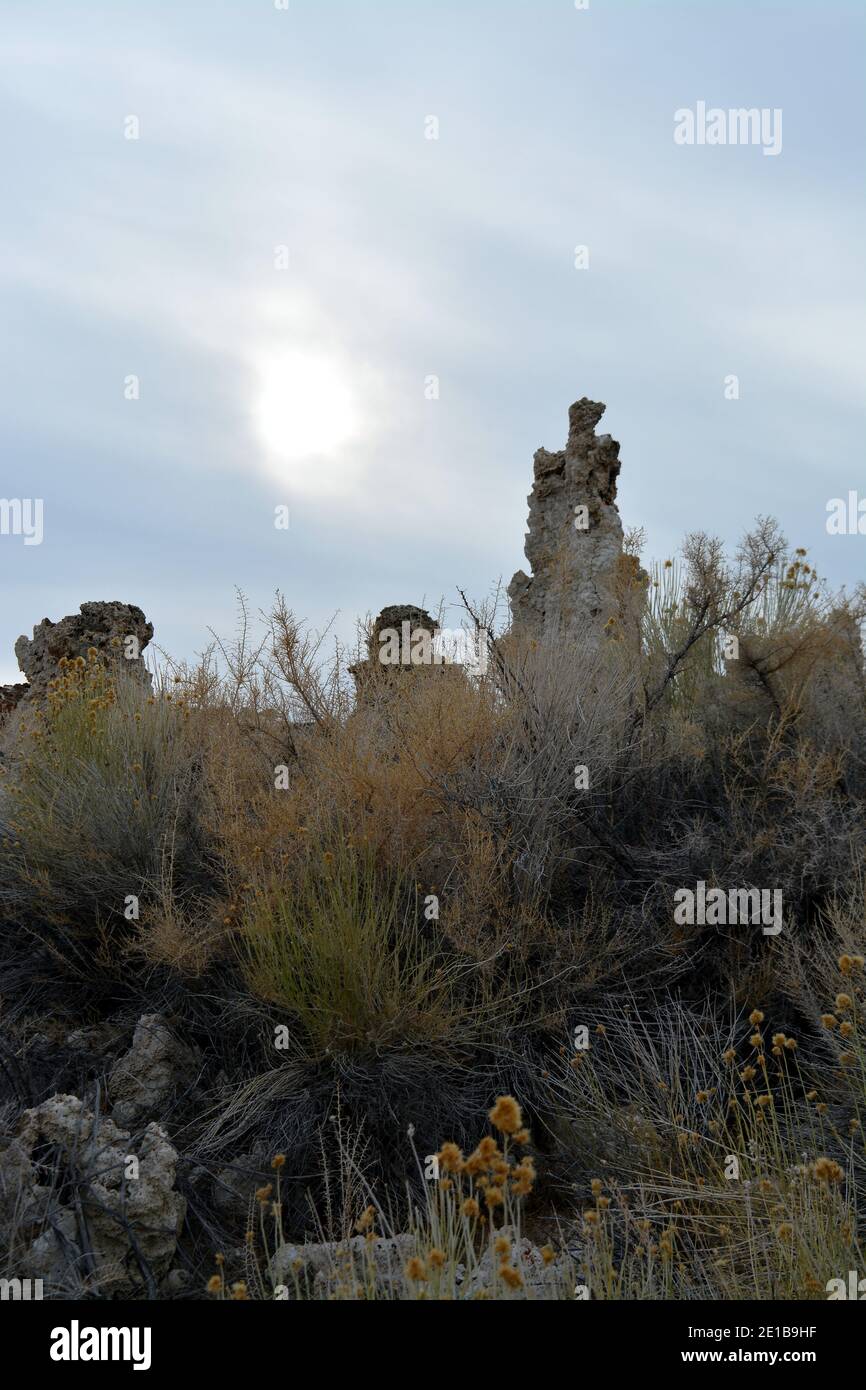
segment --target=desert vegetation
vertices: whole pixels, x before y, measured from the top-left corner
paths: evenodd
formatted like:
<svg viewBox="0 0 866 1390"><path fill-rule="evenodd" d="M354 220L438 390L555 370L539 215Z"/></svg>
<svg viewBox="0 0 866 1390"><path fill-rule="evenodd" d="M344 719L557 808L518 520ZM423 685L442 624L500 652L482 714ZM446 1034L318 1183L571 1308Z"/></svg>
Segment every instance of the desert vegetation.
<svg viewBox="0 0 866 1390"><path fill-rule="evenodd" d="M238 632L214 640L194 666L160 655L152 684L104 649L62 658L41 700L24 701L6 721L0 789L2 1274L43 1278L52 1297L823 1299L828 1281L862 1267L866 1160L864 815L866 712L860 630L865 595L834 595L770 522L762 521L730 560L707 535L689 536L678 559L640 569L641 536L626 537L623 568L639 614L639 643L611 619L599 643L544 639L507 627L498 604L465 602L464 622L485 644L480 667L383 668L356 693L348 653L309 633L280 597L259 617L240 598ZM781 891L783 929L769 935L758 922L677 922L674 895L699 883L709 889ZM144 1206L136 1186L147 1170L161 1200Z"/></svg>

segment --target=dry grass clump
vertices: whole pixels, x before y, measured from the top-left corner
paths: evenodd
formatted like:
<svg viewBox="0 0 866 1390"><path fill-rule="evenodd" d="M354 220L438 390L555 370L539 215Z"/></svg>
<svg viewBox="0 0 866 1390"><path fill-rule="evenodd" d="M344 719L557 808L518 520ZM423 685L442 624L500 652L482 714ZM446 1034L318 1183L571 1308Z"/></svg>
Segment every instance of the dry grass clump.
<svg viewBox="0 0 866 1390"><path fill-rule="evenodd" d="M851 1025L837 1055L852 1084L842 1089L811 1034L809 1052L789 1031L771 1029L763 1010L755 1009L723 1030L710 1012L671 1004L659 1008L651 1021L616 1014L593 1036L590 1048L561 1063L554 1082L561 1114L572 1113L570 1130L561 1144L579 1169L602 1172L608 1199L584 1212L585 1276L595 1296L629 1298L808 1298L820 1293L829 1279L863 1262L861 1211L864 1157L861 1117L864 1095L858 1028L853 1024L863 996L861 969L854 962L847 975L850 994L840 996Z"/></svg>
<svg viewBox="0 0 866 1390"><path fill-rule="evenodd" d="M302 872L278 877L267 874L255 881L244 900L236 942L244 979L252 993L273 1007L273 1015L301 1029L307 1055L316 1060L331 1053L377 1050L396 1043L447 1046L449 1039L468 1040L472 1019L458 1001L458 967L436 948L425 927L414 890L404 881L381 873L372 846L338 840L327 850L305 836Z"/></svg>

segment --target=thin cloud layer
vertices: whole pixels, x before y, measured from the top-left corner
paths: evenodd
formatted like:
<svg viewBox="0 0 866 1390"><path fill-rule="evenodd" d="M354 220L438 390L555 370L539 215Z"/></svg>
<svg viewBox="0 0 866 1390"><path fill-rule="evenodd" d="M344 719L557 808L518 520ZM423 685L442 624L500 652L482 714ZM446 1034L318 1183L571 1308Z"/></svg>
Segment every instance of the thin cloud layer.
<svg viewBox="0 0 866 1390"><path fill-rule="evenodd" d="M864 569L857 537L827 538L824 502L856 485L863 420L863 194L849 171L862 166L863 114L853 67L866 16L841 2L825 8L821 22L748 7L598 4L581 13L559 3L420 7L293 4L287 13L223 0L197 19L165 2L143 7L123 2L52 13L51 28L26 4L9 7L0 90L7 184L0 273L7 329L3 354L4 494L45 499L45 542L25 552L17 536L0 536L4 613L0 634L0 679L14 679L13 639L46 614L56 618L90 597L141 603L166 648L188 656L232 616L234 584L263 604L277 585L316 624L340 609L339 632L387 602L453 596L456 583L480 593L520 564L533 448L562 445L568 403L583 393L609 402L605 427L622 440L624 520L645 525L654 554L670 553L686 528L703 525L733 539L756 511L774 512L833 582L855 582ZM679 148L673 141L674 111L699 101L784 109L784 148L771 160L754 148ZM740 399L725 400L723 381L737 374ZM277 505L291 511L288 531L273 527ZM576 269L574 248L583 245L589 268Z"/></svg>

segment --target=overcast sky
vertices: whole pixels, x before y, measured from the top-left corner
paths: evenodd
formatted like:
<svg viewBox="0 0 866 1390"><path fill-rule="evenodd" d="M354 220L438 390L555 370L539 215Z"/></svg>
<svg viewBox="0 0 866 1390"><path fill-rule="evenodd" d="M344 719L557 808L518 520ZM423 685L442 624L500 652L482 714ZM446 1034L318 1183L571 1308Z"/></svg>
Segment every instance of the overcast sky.
<svg viewBox="0 0 866 1390"><path fill-rule="evenodd" d="M826 501L866 485L864 458L864 174L866 7L861 1L592 0L584 12L565 0L289 0L285 11L269 0L2 0L2 216L0 220L2 497L44 499L43 544L0 535L0 681L16 679L13 640L46 615L57 619L91 598L139 603L173 655L193 656L213 628L232 631L236 585L261 607L279 586L294 609L318 626L337 610L341 633L389 602L455 600L457 584L479 596L520 567L534 449L563 447L569 403L583 394L608 403L603 427L621 441L620 506L625 524L647 528L646 559L670 555L689 528L708 527L732 542L757 513L773 513L836 586L866 578L866 537L826 535ZM675 144L675 110L706 106L781 109L782 149ZM278 505L290 507L289 530L274 527ZM739 377L739 400L725 399L727 375ZM575 246L588 246L589 269L575 268Z"/></svg>

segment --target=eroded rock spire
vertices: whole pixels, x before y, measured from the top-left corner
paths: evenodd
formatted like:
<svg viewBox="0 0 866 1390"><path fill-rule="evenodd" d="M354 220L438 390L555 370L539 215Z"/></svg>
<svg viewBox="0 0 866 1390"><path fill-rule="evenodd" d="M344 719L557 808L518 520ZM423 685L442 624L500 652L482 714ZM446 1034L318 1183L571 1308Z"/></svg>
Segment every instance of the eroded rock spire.
<svg viewBox="0 0 866 1390"><path fill-rule="evenodd" d="M570 407L567 447L555 453L540 447L534 455L534 481L529 501L529 526L524 549L532 569L531 578L519 569L508 587L514 632L541 640L577 639L595 646L606 637L637 641L638 606L635 600L645 592L645 579L635 559L623 553L623 528L616 504L617 480L620 468L619 444L608 435L595 435L606 405L583 398Z"/></svg>

